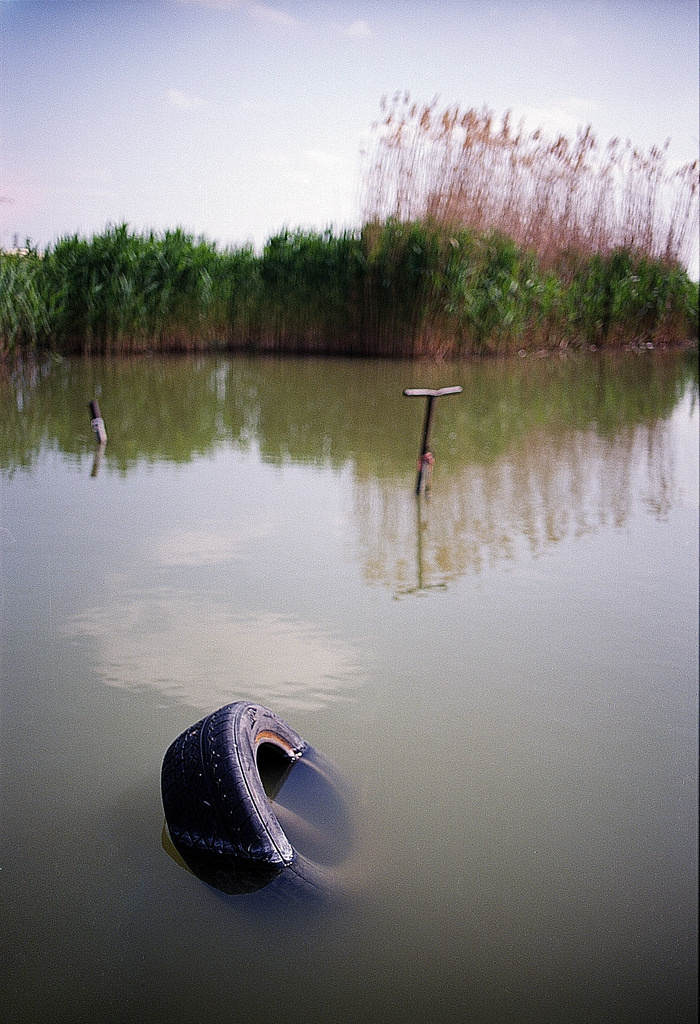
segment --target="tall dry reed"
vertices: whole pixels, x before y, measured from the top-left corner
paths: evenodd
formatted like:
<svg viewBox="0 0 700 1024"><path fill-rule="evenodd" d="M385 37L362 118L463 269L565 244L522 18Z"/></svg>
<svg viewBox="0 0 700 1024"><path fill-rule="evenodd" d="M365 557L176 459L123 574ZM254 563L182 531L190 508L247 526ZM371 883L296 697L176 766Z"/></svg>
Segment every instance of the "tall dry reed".
<svg viewBox="0 0 700 1024"><path fill-rule="evenodd" d="M618 248L687 266L698 227L698 161L672 171L667 164L668 144L645 151L615 138L601 148L590 125L579 129L573 140L561 135L553 139L540 129L526 131L523 122L514 125L510 111L498 119L489 108L462 110L457 104L440 111L436 101L420 105L407 94L397 93L391 101L383 100L369 157L363 197L364 219L371 221L394 217L400 221L430 220L438 223L463 226L477 233L497 231L536 253L542 266L560 267L562 253L575 253L578 257L610 253Z"/></svg>

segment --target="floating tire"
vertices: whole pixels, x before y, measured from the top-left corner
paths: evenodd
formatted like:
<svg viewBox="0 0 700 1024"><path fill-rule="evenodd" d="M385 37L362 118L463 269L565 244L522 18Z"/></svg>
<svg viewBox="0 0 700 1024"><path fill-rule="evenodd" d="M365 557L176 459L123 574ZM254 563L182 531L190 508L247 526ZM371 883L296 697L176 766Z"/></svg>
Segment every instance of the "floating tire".
<svg viewBox="0 0 700 1024"><path fill-rule="evenodd" d="M348 853L352 841L347 788L337 768L272 711L255 703L237 702L222 707L184 731L167 749L161 770L161 787L168 837L185 864L195 875L226 893L255 892L283 874L284 885L297 890L331 892L338 887L338 868ZM275 802L286 790L292 795L291 806Z"/></svg>

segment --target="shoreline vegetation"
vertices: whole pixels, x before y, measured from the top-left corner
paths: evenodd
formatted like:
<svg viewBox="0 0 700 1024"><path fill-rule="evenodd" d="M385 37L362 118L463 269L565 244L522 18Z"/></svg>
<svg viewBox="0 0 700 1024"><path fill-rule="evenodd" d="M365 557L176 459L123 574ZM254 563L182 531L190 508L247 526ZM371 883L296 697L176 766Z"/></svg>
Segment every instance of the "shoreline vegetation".
<svg viewBox="0 0 700 1024"><path fill-rule="evenodd" d="M665 147L644 153L613 139L601 153L590 127L579 130L574 141L512 126L508 113L498 122L491 112L419 105L398 93L390 104L384 101L364 179L362 228L342 231L284 230L270 238L259 255L249 246L225 248L177 229L162 234L133 232L125 223L88 238L66 236L41 253L29 243L23 251L0 251L0 355L44 350L64 354L120 354L218 350L436 360L577 348L617 348L698 344L698 287L684 268L698 226L698 162L667 172Z"/></svg>

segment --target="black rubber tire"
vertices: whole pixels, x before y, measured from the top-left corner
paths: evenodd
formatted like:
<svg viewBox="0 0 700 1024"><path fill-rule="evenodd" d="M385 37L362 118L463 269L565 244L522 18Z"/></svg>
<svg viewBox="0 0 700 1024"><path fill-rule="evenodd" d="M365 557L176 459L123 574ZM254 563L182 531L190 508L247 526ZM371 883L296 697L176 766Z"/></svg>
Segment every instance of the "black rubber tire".
<svg viewBox="0 0 700 1024"><path fill-rule="evenodd" d="M334 865L315 863L295 850L278 819L263 786L257 759L260 744L269 744L278 749L289 767L304 758L304 767L319 776L332 794L337 816L349 834L349 818L344 810L347 790L335 766L306 743L286 722L264 706L238 701L221 708L184 731L167 749L161 770L161 789L168 834L176 851L195 875L226 893L244 893L260 889L284 872L287 884L304 889L331 891L335 886Z"/></svg>

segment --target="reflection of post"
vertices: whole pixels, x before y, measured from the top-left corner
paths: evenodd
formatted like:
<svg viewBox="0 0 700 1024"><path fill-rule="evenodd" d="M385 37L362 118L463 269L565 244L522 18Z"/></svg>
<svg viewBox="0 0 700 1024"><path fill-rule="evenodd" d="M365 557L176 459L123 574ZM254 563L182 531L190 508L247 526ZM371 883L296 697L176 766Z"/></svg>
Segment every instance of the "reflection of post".
<svg viewBox="0 0 700 1024"><path fill-rule="evenodd" d="M105 444L104 442L96 446L93 462L91 473L91 477L97 477L99 471L101 460L105 448Z"/></svg>
<svg viewBox="0 0 700 1024"><path fill-rule="evenodd" d="M101 459L107 440L107 435L105 425L99 407L98 400L94 399L89 402L89 406L91 417L91 426L94 433L97 444L91 474L92 477L96 477L99 471Z"/></svg>
<svg viewBox="0 0 700 1024"><path fill-rule="evenodd" d="M405 389L403 394L409 397L420 396L427 397L422 443L418 464L418 471L416 487L416 494L419 496L424 479L426 494L430 488L431 472L434 458L430 450L430 434L432 426L434 399L443 395L461 393L461 385L439 389Z"/></svg>
<svg viewBox="0 0 700 1024"><path fill-rule="evenodd" d="M423 590L423 569L422 546L422 540L423 526L421 512L420 492L416 506L416 521L417 527L416 531L417 541L417 579L418 591Z"/></svg>
<svg viewBox="0 0 700 1024"><path fill-rule="evenodd" d="M422 505L420 492L415 503L416 521L416 585L399 589L395 596L398 597L415 594L420 594L432 589L444 589L447 585L444 581L432 582L424 580L423 557L423 537L427 524L422 515Z"/></svg>

